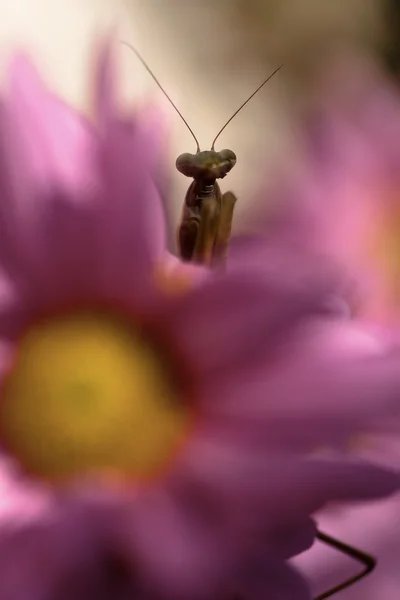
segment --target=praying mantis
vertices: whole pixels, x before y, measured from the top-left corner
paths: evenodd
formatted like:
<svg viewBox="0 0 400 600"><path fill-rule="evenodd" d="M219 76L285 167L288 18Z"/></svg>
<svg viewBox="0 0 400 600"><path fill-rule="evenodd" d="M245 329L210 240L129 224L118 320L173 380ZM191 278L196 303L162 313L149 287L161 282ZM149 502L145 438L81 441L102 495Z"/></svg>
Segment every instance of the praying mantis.
<svg viewBox="0 0 400 600"><path fill-rule="evenodd" d="M196 262L209 266L216 264L222 264L226 261L233 218L234 209L237 199L235 195L229 191L222 194L217 180L225 177L236 164L236 155L232 150L226 149L216 152L215 143L220 135L232 120L264 85L281 69L282 64L271 74L235 112L223 126L217 134L212 143L210 151L201 151L197 139L193 134L197 147L197 151L195 155L187 153L180 155L176 161L176 167L183 175L194 178L185 197L181 223L178 230L178 245L182 259Z"/></svg>
<svg viewBox="0 0 400 600"><path fill-rule="evenodd" d="M282 64L270 74L230 117L216 135L209 150L201 151L199 143L192 129L137 50L128 42L120 42L134 53L187 127L196 144L196 154L184 153L176 159L176 167L179 172L193 180L188 189L184 200L181 220L177 232L177 240L180 257L183 261L194 262L209 267L223 266L227 259L234 209L237 199L233 192L222 193L217 180L225 178L235 165L237 160L236 155L232 150L226 149L216 152L215 147L216 141L231 121L283 66ZM359 581L373 571L376 566L376 559L368 554L341 541L317 529L316 539L363 565L363 570L336 586L317 596L314 600L326 600ZM233 600L246 600L236 596Z"/></svg>
<svg viewBox="0 0 400 600"><path fill-rule="evenodd" d="M178 114L190 132L196 144L196 154L184 153L177 157L176 164L177 170L193 180L187 191L182 212L182 216L177 235L178 249L182 260L210 266L222 264L226 261L233 218L234 208L237 200L236 195L229 191L222 194L217 180L225 178L235 165L237 160L234 152L229 149L215 151L215 143L227 126L269 80L281 69L283 65L279 66L272 74L268 76L235 112L223 126L214 138L210 150L201 151L199 143L193 131L178 109L141 56L134 47L126 42L121 42L134 53Z"/></svg>

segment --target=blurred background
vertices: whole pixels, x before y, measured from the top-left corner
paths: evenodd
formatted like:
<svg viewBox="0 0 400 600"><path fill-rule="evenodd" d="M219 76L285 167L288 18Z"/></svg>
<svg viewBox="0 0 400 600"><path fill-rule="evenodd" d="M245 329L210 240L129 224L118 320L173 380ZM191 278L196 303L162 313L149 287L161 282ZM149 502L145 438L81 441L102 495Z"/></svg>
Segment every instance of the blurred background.
<svg viewBox="0 0 400 600"><path fill-rule="evenodd" d="M71 102L86 111L90 111L88 75L93 54L92 43L98 35L116 26L120 38L135 45L198 135L201 145L207 148L218 129L271 71L283 62L286 66L251 102L247 108L231 123L219 140L221 147L229 147L237 153L239 162L229 177L231 185L240 197L239 212L253 203L259 190L259 174L273 172L277 161L283 157L289 161L294 137L293 112L307 100L307 86L316 69L321 69L335 49L349 47L381 53L394 68L397 64L396 27L398 9L396 1L382 0L114 0L0 0L2 18L0 22L1 68L5 63L10 47L23 46L35 55L38 64L54 87ZM172 197L177 212L188 182L174 170L175 157L181 152L194 150L192 138L134 55L126 47L119 48L124 98L128 105L136 98L150 93L166 109L171 129L171 154L166 158L171 170Z"/></svg>
<svg viewBox="0 0 400 600"><path fill-rule="evenodd" d="M203 148L207 149L216 133L236 109L279 64L284 63L284 67L233 121L220 138L218 148L229 147L237 154L238 162L224 186L232 188L239 197L236 225L252 210L264 185L295 160L299 149L298 138L299 117L313 101L316 81L338 54L372 56L395 82L400 69L400 0L111 0L0 0L0 64L2 77L10 51L18 47L30 51L50 85L71 103L90 115L90 87L92 82L93 44L99 36L115 27L119 38L135 46L195 131ZM380 557L379 570L363 583L336 597L341 599L394 600L400 597L400 501L391 501L372 507L339 512L334 510L321 517L326 530ZM169 122L171 139L165 158L172 209L177 219L189 181L174 170L177 154L196 151L191 136L133 53L123 46L118 48L123 102L128 109L149 95L164 108ZM314 549L299 559L298 564L311 575L318 593L359 568L349 560L316 545Z"/></svg>

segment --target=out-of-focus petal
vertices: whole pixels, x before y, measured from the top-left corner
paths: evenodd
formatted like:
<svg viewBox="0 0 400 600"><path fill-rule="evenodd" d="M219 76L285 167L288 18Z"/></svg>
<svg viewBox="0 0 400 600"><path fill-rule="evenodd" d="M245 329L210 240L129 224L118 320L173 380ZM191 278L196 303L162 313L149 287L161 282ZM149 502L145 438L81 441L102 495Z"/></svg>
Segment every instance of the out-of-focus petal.
<svg viewBox="0 0 400 600"><path fill-rule="evenodd" d="M317 314L330 314L332 310L327 299L324 287L318 290L304 286L289 290L285 278L282 282L275 272L269 276L264 272L256 274L243 271L230 273L225 276L216 275L208 277L201 286L196 287L184 296L163 307L162 314L163 321L183 353L198 372L209 377L218 372L228 382L235 371L245 369L245 364L260 361L297 323Z"/></svg>
<svg viewBox="0 0 400 600"><path fill-rule="evenodd" d="M163 264L165 269L168 274L177 273L187 275L190 280L200 283L209 276L210 276L211 272L208 268L192 263L184 262L176 256L166 251L164 255Z"/></svg>
<svg viewBox="0 0 400 600"><path fill-rule="evenodd" d="M182 486L186 486L197 502L207 498L208 505L222 510L220 520L227 519L234 522L239 531L253 531L250 522L257 523L257 530L262 522L264 531L269 523L272 533L281 524L296 526L303 519L330 502L341 501L372 500L396 492L400 487L400 473L387 469L382 469L361 461L353 462L285 455L278 456L273 454L266 460L261 452L239 450L211 439L198 440L182 459L182 464L178 472ZM251 512L245 507L251 506ZM247 541L242 538L242 545Z"/></svg>
<svg viewBox="0 0 400 600"><path fill-rule="evenodd" d="M68 207L76 215L77 207L85 215L89 208L95 185L93 158L95 135L88 122L47 90L33 66L25 56L17 55L10 67L9 103L0 105L0 127L2 131L0 146L0 185L2 189L2 202L0 210L1 240L0 250L2 265L17 282L24 280L26 288L30 288L30 301L34 305L38 298L46 296L55 300L72 285L68 275L71 257L79 253L79 260L75 266L83 272L93 272L94 257L90 249L90 229L80 233L77 222L73 236L69 233ZM28 294L28 289L23 289L24 294ZM54 231L55 220L58 226ZM63 218L60 223L60 211Z"/></svg>
<svg viewBox="0 0 400 600"><path fill-rule="evenodd" d="M312 518L307 517L295 526L280 530L278 529L275 534L271 531L266 540L266 546L271 548L276 554L286 560L306 551L313 545L317 531L315 522Z"/></svg>
<svg viewBox="0 0 400 600"><path fill-rule="evenodd" d="M272 355L270 365L266 363L261 367L254 365L247 371L231 375L229 381L213 382L204 394L204 409L217 420L223 418L231 422L234 430L237 423L247 423L249 437L275 447L300 446L308 448L331 443L346 437L350 432L382 430L387 422L394 426L393 418L397 418L397 430L400 425L400 355L387 338L377 335L350 322L322 323L313 328L309 324L299 329L297 339L294 335L282 351ZM247 386L246 402L237 392L239 386ZM358 328L360 333L352 339L352 333L357 333Z"/></svg>
<svg viewBox="0 0 400 600"><path fill-rule="evenodd" d="M279 278L281 286L293 292L308 288L326 289L327 301L337 313L347 316L356 299L354 284L348 273L333 260L327 260L322 251L312 250L312 246L307 247L307 242L300 237L298 240L296 230L301 229L300 215L293 216L296 207L287 207L288 215L282 215L282 223L273 222L266 229L265 236L258 233L254 235L243 235L233 238L230 249L228 268L230 272L245 270L249 272L262 274L266 277ZM289 223L292 215L294 223ZM279 216L275 215L275 219L279 220Z"/></svg>
<svg viewBox="0 0 400 600"><path fill-rule="evenodd" d="M17 56L10 67L11 103L1 106L0 123L4 145L0 148L3 196L0 218L2 225L1 255L7 268L30 281L31 303L66 301L73 291L86 298L102 290L104 296L120 299L123 294L128 297L142 296L156 262L161 261L165 246L165 218L163 205L154 183L155 158L160 151L162 126L156 110L146 111L134 122L122 121L114 110L110 117L107 129L98 137L87 121L48 92L29 60L23 56ZM128 271L141 278L140 286L136 277L126 278Z"/></svg>
<svg viewBox="0 0 400 600"><path fill-rule="evenodd" d="M33 523L10 535L4 532L0 541L0 568L1 586L0 597L9 600L27 600L25 598L49 600L56 597L62 600L67 600L72 597L81 600L90 597L107 599L107 595L103 596L104 586L107 582L106 578L100 571L99 555L101 551L97 534L88 523L87 515L77 518L66 513L58 516L53 512L48 521L40 521Z"/></svg>
<svg viewBox="0 0 400 600"><path fill-rule="evenodd" d="M213 597L222 581L226 578L232 565L232 559L236 554L236 549L228 543L222 535L218 535L218 524L214 523L198 514L193 513L190 504L181 503L166 491L160 489L141 497L128 511L120 533L121 545L133 568L138 571L140 580L145 582L149 594L170 599L185 600L189 597L194 600Z"/></svg>
<svg viewBox="0 0 400 600"><path fill-rule="evenodd" d="M23 282L20 289L18 279L11 280L5 272L0 268L0 327L2 334L2 339L0 339L0 361L3 362L4 352L8 344L19 334L21 323L25 323L30 313L29 307L24 296ZM0 375L4 372L0 366Z"/></svg>
<svg viewBox="0 0 400 600"><path fill-rule="evenodd" d="M112 37L102 41L98 49L97 59L95 66L95 85L94 109L98 128L103 132L107 129L110 124L117 116L117 110L115 94L116 80L114 57L114 47Z"/></svg>
<svg viewBox="0 0 400 600"><path fill-rule="evenodd" d="M166 216L163 204L155 183L152 156L153 128L158 138L159 126L157 122L148 123L143 118L139 121L128 124L115 121L106 134L99 158L99 169L102 174L102 191L104 195L104 228L100 253L104 285L114 290L116 296L122 293L128 296L140 293L140 288L152 277L156 264L161 262L166 248ZM128 272L132 272L132 277L126 278Z"/></svg>
<svg viewBox="0 0 400 600"><path fill-rule="evenodd" d="M397 526L400 521L400 495L397 494L390 498L375 502L348 506L331 506L320 512L317 517L319 527L333 536L367 552L377 559L377 568L368 578L343 593L343 597L354 600L360 597L372 600L379 598L387 585L387 600L396 600L398 596L398 559L400 546ZM353 561L341 553L328 548L323 544L317 543L310 553L297 557L294 562L307 576L312 582L312 588L318 592L337 584L354 574L356 567ZM378 463L398 468L400 461L400 443L399 436L384 435L362 436L349 446L346 453L350 460L357 456L361 456Z"/></svg>
<svg viewBox="0 0 400 600"><path fill-rule="evenodd" d="M126 273L131 271L144 282L151 275L155 262L160 260L166 247L166 213L156 183L163 147L165 143L165 123L160 112L151 107L144 109L134 118L124 118L121 114L114 94L116 75L111 40L106 40L100 48L97 69L97 80L96 117L99 124L103 143L98 157L105 199L105 217L104 248L101 252L105 284L110 288L116 288L116 293L128 285ZM138 284L134 282L134 286L138 294ZM127 289L127 296L135 290Z"/></svg>
<svg viewBox="0 0 400 600"><path fill-rule="evenodd" d="M93 152L96 135L94 129L86 118L67 105L47 88L29 58L22 54L14 56L9 69L9 94L7 98L7 107L11 114L14 135L20 146L22 156L27 162L27 172L21 174L17 160L11 172L14 176L18 168L19 178L15 177L15 185L19 185L22 192L24 188L24 180L33 184L43 192L63 184L65 189L74 196L84 193L93 173ZM29 187L21 194L16 194L17 199L22 195L26 201L23 208L32 216L32 208L29 202L29 195L35 188ZM22 212L21 206L17 217L26 217ZM6 141L13 142L13 138Z"/></svg>
<svg viewBox="0 0 400 600"><path fill-rule="evenodd" d="M398 93L395 82L391 81L383 71L380 64L371 57L353 55L335 56L323 73L317 84L317 90L319 105L323 104L325 114L329 117L338 117L349 125L355 134L358 133L363 139L364 150L368 148L373 152L376 165L380 160L386 169L398 168L399 160L398 143L400 132L399 117L400 107ZM346 152L346 148L342 148L342 153Z"/></svg>
<svg viewBox="0 0 400 600"><path fill-rule="evenodd" d="M307 583L300 573L283 562L278 560L274 556L266 555L256 564L249 570L248 581L243 587L242 596L248 600L311 600L311 595L309 587Z"/></svg>

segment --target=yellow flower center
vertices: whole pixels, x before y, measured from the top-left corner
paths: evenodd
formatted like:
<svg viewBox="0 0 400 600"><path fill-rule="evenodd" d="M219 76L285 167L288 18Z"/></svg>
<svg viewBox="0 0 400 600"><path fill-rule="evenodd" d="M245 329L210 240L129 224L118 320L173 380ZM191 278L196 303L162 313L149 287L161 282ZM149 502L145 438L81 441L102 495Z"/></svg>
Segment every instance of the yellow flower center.
<svg viewBox="0 0 400 600"><path fill-rule="evenodd" d="M102 312L82 311L49 318L30 327L20 341L13 366L4 380L0 408L1 440L29 472L52 481L64 481L86 474L100 474L115 473L124 478L146 479L155 475L169 463L187 435L193 413L177 377L165 355L125 319Z"/></svg>

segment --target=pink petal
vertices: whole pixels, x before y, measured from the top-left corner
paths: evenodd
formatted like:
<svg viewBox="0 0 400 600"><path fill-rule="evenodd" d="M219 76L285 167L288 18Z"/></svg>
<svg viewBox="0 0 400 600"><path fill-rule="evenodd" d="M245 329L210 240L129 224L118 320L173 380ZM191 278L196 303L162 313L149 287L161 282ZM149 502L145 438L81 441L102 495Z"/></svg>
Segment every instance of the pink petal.
<svg viewBox="0 0 400 600"><path fill-rule="evenodd" d="M98 52L96 68L95 93L95 110L96 118L101 131L105 129L109 126L110 120L113 120L116 116L115 79L116 79L115 72L113 39L111 36L102 42Z"/></svg>
<svg viewBox="0 0 400 600"><path fill-rule="evenodd" d="M10 71L11 82L10 101L0 116L1 138L3 145L0 149L1 164L2 205L0 209L0 221L2 228L1 260L5 268L12 270L15 278L25 280L25 287L29 282L32 295L31 301L60 298L71 283L68 279L68 271L74 258L80 257L74 264L83 271L92 272L88 267L94 259L81 250L89 242L90 230L80 237L78 219L72 235L66 235L69 226L67 209L74 213L80 210L85 213L93 197L94 173L92 161L95 138L88 123L47 91L29 60L22 56L16 56ZM60 224L60 210L63 217ZM54 220L58 221L56 230Z"/></svg>
<svg viewBox="0 0 400 600"><path fill-rule="evenodd" d="M0 340L0 376L4 371L4 357L9 355L11 342L20 334L21 329L30 317L30 310L26 302L24 295L24 287L19 285L20 282L15 278L12 282L7 274L0 269L0 329L1 333Z"/></svg>
<svg viewBox="0 0 400 600"><path fill-rule="evenodd" d="M233 549L225 546L218 530L210 522L195 515L189 506L182 504L167 492L160 489L140 497L127 513L119 536L124 549L124 554L131 557L132 567L139 575L140 581L144 581L149 594L180 600L186 600L189 596L192 600L214 597L216 587L232 558Z"/></svg>
<svg viewBox="0 0 400 600"><path fill-rule="evenodd" d="M203 406L208 417L232 427L233 431L241 430L244 438L272 446L306 447L310 448L342 439L361 430L378 430L386 427L387 422L398 429L400 425L400 355L395 348L391 349L389 338L367 335L367 331L362 332L351 341L351 332L358 328L345 322L328 325L321 323L320 338L308 325L298 331L297 343L287 343L281 354L272 355L271 362L260 366L254 365L247 371L232 373L229 379L212 384L205 390ZM337 328L337 338L332 332Z"/></svg>
<svg viewBox="0 0 400 600"><path fill-rule="evenodd" d="M184 262L177 257L167 251L164 256L163 264L166 269L167 273L177 273L187 275L191 281L199 282L200 283L210 275L210 270L207 268L197 264Z"/></svg>
<svg viewBox="0 0 400 600"><path fill-rule="evenodd" d="M123 294L130 296L140 295L140 289L153 275L155 266L161 262L166 248L166 216L163 204L156 185L153 158L160 150L160 125L157 121L149 122L144 115L135 122L113 121L106 133L99 158L98 168L102 176L104 211L104 228L102 238L103 243L99 258L102 263L103 286L115 291L116 296Z"/></svg>
<svg viewBox="0 0 400 600"><path fill-rule="evenodd" d="M222 377L228 377L238 369L245 369L245 363L261 360L271 348L278 344L296 323L313 315L329 312L325 289L310 289L305 286L292 287L276 273L254 273L242 271L229 273L225 276L211 275L199 286L183 297L163 306L161 326L168 328L169 335L190 364L203 375L215 375L219 370L223 373Z"/></svg>
<svg viewBox="0 0 400 600"><path fill-rule="evenodd" d="M399 517L400 497L396 496L387 500L364 505L357 504L347 507L334 507L330 510L324 511L318 516L318 522L322 530L345 542L374 556L378 562L378 566L370 576L349 590L346 595L350 598L367 598L371 600L381 597L382 589L392 576L396 577L398 586L398 565L399 541L396 525ZM307 576L313 583L313 588L319 591L323 591L357 573L357 566L352 560L340 553L331 549L323 544L316 543L311 552L295 558L294 562ZM396 600L398 596L389 593L388 600Z"/></svg>
<svg viewBox="0 0 400 600"><path fill-rule="evenodd" d="M262 536L268 531L273 535L280 527L296 526L304 519L329 502L341 501L370 500L392 494L400 489L400 473L387 469L381 469L361 461L354 462L312 458L293 455L278 455L274 452L266 459L265 452L238 446L223 444L219 438L214 439L203 436L189 446L177 472L180 479L176 484L195 505L208 506L209 515L212 509L219 518L218 523L230 522L234 527L243 547L252 543L253 535L260 535L260 524L262 524Z"/></svg>
<svg viewBox="0 0 400 600"><path fill-rule="evenodd" d="M28 57L24 55L15 55L9 71L10 83L9 107L14 123L16 136L24 146L27 160L32 164L30 170L35 178L34 183L43 191L62 181L64 188L71 192L84 192L89 182L88 177L93 171L93 140L94 132L86 119L63 102L55 95L48 90Z"/></svg>
<svg viewBox="0 0 400 600"><path fill-rule="evenodd" d="M93 525L91 516L87 514L75 514L71 511L59 513L53 511L48 517L12 533L3 533L0 542L0 563L1 597L8 600L20 600L46 598L56 598L60 600L98 598L107 590L107 571L102 572L101 539ZM111 595L116 590L110 589Z"/></svg>
<svg viewBox="0 0 400 600"><path fill-rule="evenodd" d="M101 174L104 192L105 219L103 236L104 246L101 252L104 285L110 290L114 290L116 296L121 294L132 295L140 294L140 288L152 273L156 262L160 260L166 248L166 217L163 204L156 184L160 160L165 141L165 129L161 113L152 109L144 110L134 118L123 118L118 107L115 91L115 67L113 63L112 39L107 39L100 48L97 68L96 95L97 117L101 129L103 143L98 159L98 167Z"/></svg>
<svg viewBox="0 0 400 600"><path fill-rule="evenodd" d="M244 584L242 589L239 588L239 593L247 600L311 600L311 595L309 587L304 578L293 568L271 556L266 556L264 560L260 560L258 564L253 567L253 572L250 572L248 578L248 585Z"/></svg>
<svg viewBox="0 0 400 600"><path fill-rule="evenodd" d="M148 115L136 123L124 123L113 118L102 140L102 147L86 122L47 91L27 59L17 56L11 70L11 102L0 122L3 131L2 140L6 142L0 152L2 170L3 202L0 212L3 246L2 257L7 266L28 283L32 294L31 303L40 305L96 296L120 301L123 296L135 298L143 295L155 263L161 258L165 243L165 219L162 204L154 183L152 172L159 145L154 149L153 143L160 135L159 123ZM136 159L136 170L131 168Z"/></svg>
<svg viewBox="0 0 400 600"><path fill-rule="evenodd" d="M269 533L265 541L264 553L266 556L268 546L277 555L286 560L306 551L314 544L317 530L316 525L313 519L307 517L295 526L291 526L287 528L279 529L275 532Z"/></svg>

